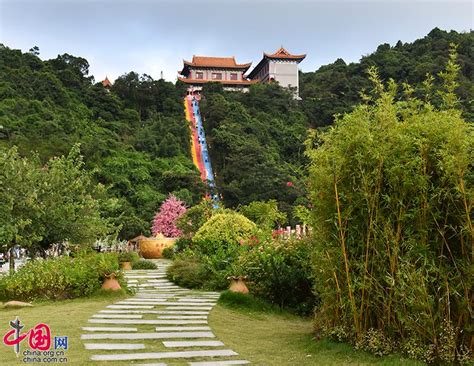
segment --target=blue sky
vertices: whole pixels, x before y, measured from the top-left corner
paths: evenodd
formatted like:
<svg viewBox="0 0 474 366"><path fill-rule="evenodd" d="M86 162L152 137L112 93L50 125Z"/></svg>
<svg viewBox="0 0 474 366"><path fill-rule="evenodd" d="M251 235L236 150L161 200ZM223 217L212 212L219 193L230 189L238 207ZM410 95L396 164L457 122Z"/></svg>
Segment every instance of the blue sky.
<svg viewBox="0 0 474 366"><path fill-rule="evenodd" d="M19 48L25 51L37 44L43 59L53 58L62 53L68 53L86 58L91 65L90 71L99 81L108 75L111 80L131 70L158 78L162 70L166 80L176 80L176 71L182 67L182 59L191 59L193 54L213 56L235 56L238 62L251 62L256 65L264 52L273 52L282 45L294 54L307 53L307 58L299 65L303 71L312 71L341 57L347 62L358 61L362 55L370 53L381 43L409 42L426 35L434 26L447 30L468 31L474 27L473 3L468 0L336 0L329 1L309 0L255 0L251 1L219 0L104 0L100 1L84 0L0 0L0 42L12 48Z"/></svg>

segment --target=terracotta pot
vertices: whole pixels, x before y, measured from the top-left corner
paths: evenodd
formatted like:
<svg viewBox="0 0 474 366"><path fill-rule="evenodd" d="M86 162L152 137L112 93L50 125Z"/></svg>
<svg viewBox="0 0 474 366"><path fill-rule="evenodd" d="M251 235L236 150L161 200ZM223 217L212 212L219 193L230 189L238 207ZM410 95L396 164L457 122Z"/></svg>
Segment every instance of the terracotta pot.
<svg viewBox="0 0 474 366"><path fill-rule="evenodd" d="M121 287L118 281L117 281L115 273L111 273L113 274L105 275L105 279L102 285L102 289L111 290L116 291L121 289Z"/></svg>
<svg viewBox="0 0 474 366"><path fill-rule="evenodd" d="M234 292L245 294L246 294L250 293L245 283L247 279L247 276L231 276L227 278L227 279L231 281L229 289L229 291Z"/></svg>
<svg viewBox="0 0 474 366"><path fill-rule="evenodd" d="M146 259L157 259L162 257L162 253L163 249L173 246L176 242L176 238L166 238L163 236L158 236L155 238L149 238L140 240L140 245L139 243L140 251L141 255Z"/></svg>
<svg viewBox="0 0 474 366"><path fill-rule="evenodd" d="M120 268L124 270L131 270L132 268L131 262L120 262Z"/></svg>

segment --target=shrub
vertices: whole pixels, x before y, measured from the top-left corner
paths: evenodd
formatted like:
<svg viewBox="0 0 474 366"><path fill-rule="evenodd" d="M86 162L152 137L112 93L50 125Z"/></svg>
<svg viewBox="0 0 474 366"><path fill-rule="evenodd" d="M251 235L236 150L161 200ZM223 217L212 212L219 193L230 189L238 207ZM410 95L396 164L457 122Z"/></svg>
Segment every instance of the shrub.
<svg viewBox="0 0 474 366"><path fill-rule="evenodd" d="M153 262L149 260L140 259L132 263L132 268L133 270L142 269L149 269L154 270L152 269L157 269L157 265Z"/></svg>
<svg viewBox="0 0 474 366"><path fill-rule="evenodd" d="M44 260L36 259L28 262L15 273L0 278L0 297L4 300L66 299L91 295L100 289L105 274L115 273L123 288L127 288L118 266L118 260L116 254L89 254L75 257L61 257Z"/></svg>
<svg viewBox="0 0 474 366"><path fill-rule="evenodd" d="M133 252L120 252L118 256L118 261L121 262L134 262L138 260L139 260L139 256L137 253Z"/></svg>
<svg viewBox="0 0 474 366"><path fill-rule="evenodd" d="M239 207L239 212L252 221L258 225L259 229L269 233L278 226L282 226L287 220L286 214L281 212L278 208L278 204L276 200L270 200L266 202L258 201L251 202L251 203L247 205Z"/></svg>
<svg viewBox="0 0 474 366"><path fill-rule="evenodd" d="M163 249L162 254L163 258L168 259L172 259L174 256L174 247L167 247Z"/></svg>
<svg viewBox="0 0 474 366"><path fill-rule="evenodd" d="M212 206L212 201L209 199L204 199L202 202L186 210L186 211L177 221L177 227L181 230L183 237L192 238L202 225L212 216L214 209Z"/></svg>
<svg viewBox="0 0 474 366"><path fill-rule="evenodd" d="M306 238L305 240L275 240L265 243L242 254L239 260L240 273L249 276L248 282L251 293L267 300L281 307L285 307L301 314L308 314L312 312L316 302L316 298L313 292L312 270L311 263L311 242Z"/></svg>
<svg viewBox="0 0 474 366"><path fill-rule="evenodd" d="M198 246L206 246L208 250L212 251L218 248L242 244L253 235L257 234L257 228L255 224L244 216L234 212L228 212L224 213L220 213L213 216L201 227L193 238L193 242Z"/></svg>
<svg viewBox="0 0 474 366"><path fill-rule="evenodd" d="M152 230L153 235L155 236L160 233L167 237L177 237L181 235L181 230L178 229L176 225L178 219L186 212L186 208L184 203L175 197L174 195L170 194L167 200L164 201L160 208L160 210L155 216L153 221Z"/></svg>
<svg viewBox="0 0 474 366"><path fill-rule="evenodd" d="M255 297L250 294L245 294L233 292L227 290L222 292L218 300L218 303L227 307L235 309L256 312L263 312L267 313L272 312L279 312L279 308L260 299Z"/></svg>
<svg viewBox="0 0 474 366"><path fill-rule="evenodd" d="M211 273L207 267L201 261L188 257L177 257L167 271L167 275L168 279L181 286L188 288L205 288L207 283L211 278Z"/></svg>
<svg viewBox="0 0 474 366"><path fill-rule="evenodd" d="M428 354L434 354L438 362L450 362L472 344L472 285L472 211L474 175L472 169L474 145L473 129L461 116L461 112L454 108L455 65L451 60L444 74L446 92L439 93L445 110L436 110L431 104L409 97L406 101L395 102L396 86L392 82L387 90L372 69L371 74L379 97L338 119L335 126L319 136L315 148L309 148L308 153L311 162L309 178L314 220L314 277L322 301L314 320L321 327L347 326L350 341L361 340L371 328L378 332L369 335L382 345L379 335L408 344L410 339L416 340ZM446 321L460 329L447 333ZM431 344L435 346L434 353L430 351Z"/></svg>
<svg viewBox="0 0 474 366"><path fill-rule="evenodd" d="M192 243L192 240L187 238L181 237L177 239L173 247L176 253L177 252L181 252L185 250L187 248L191 247Z"/></svg>

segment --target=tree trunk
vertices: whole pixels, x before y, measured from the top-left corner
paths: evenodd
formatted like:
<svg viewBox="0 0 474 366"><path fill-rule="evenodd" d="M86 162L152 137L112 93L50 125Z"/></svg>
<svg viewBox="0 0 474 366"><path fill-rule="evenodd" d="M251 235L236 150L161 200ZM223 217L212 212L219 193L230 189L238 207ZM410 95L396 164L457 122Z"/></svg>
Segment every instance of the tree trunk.
<svg viewBox="0 0 474 366"><path fill-rule="evenodd" d="M9 250L9 269L10 274L13 274L15 270L14 250L14 247L11 247Z"/></svg>

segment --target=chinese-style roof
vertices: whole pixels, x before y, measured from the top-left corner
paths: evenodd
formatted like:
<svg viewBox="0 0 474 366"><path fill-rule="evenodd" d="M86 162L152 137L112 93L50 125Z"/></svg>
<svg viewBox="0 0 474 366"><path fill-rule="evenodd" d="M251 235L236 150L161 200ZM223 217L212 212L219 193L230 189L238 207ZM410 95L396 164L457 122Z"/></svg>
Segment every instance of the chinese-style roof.
<svg viewBox="0 0 474 366"><path fill-rule="evenodd" d="M106 77L102 82L102 85L107 88L111 87L112 85L112 84L109 80L107 76Z"/></svg>
<svg viewBox="0 0 474 366"><path fill-rule="evenodd" d="M227 69L242 70L244 74L248 70L252 63L238 64L235 59L235 57L218 57L196 56L194 54L192 61L183 60L184 66L180 74L187 76L189 73L189 67L200 68Z"/></svg>
<svg viewBox="0 0 474 366"><path fill-rule="evenodd" d="M211 82L218 82L227 85L249 85L257 83L257 81L251 80L216 80L196 79L186 78L182 77L178 77L178 80L188 84L203 84Z"/></svg>
<svg viewBox="0 0 474 366"><path fill-rule="evenodd" d="M282 47L272 54L263 53L263 58L255 67L250 73L247 77L250 79L255 79L258 73L265 64L266 60L282 60L291 61L299 63L306 57L306 54L298 55L294 55L289 53L285 48Z"/></svg>
<svg viewBox="0 0 474 366"><path fill-rule="evenodd" d="M306 56L306 54L300 55L293 55L288 52L285 48L282 47L272 54L270 54L264 53L264 57L272 59L282 59L299 60L303 60Z"/></svg>
<svg viewBox="0 0 474 366"><path fill-rule="evenodd" d="M251 66L251 62L244 64L237 64L235 58L236 57L217 57L197 56L193 56L192 62L184 61L184 64L191 66L198 67L226 68L247 69Z"/></svg>

